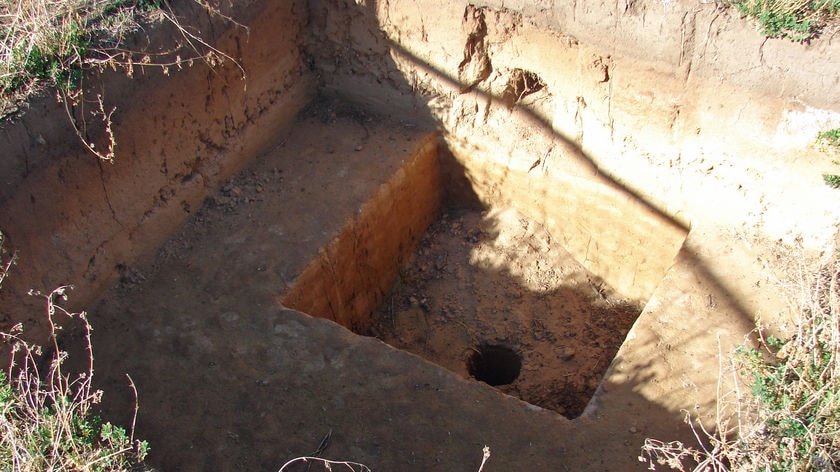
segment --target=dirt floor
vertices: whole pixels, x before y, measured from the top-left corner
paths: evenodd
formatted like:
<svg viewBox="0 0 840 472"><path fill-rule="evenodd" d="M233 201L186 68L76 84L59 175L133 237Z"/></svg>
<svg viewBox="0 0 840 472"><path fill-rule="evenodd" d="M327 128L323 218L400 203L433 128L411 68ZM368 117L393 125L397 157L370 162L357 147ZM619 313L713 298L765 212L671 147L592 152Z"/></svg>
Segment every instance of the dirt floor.
<svg viewBox="0 0 840 472"><path fill-rule="evenodd" d="M254 387L253 382L242 392L241 371L221 369L219 356L240 356L235 352L219 352L230 334L222 325L239 319L253 322L276 315L283 293L292 285L298 273L382 181L388 178L428 131L411 122L381 123L359 111L320 104L308 108L294 127L279 137L273 148L246 169L230 178L198 208L192 209L192 216L158 251L152 259L121 269L120 281L89 311L94 333L98 380L103 390L115 393L104 401L109 414L126 420L129 409L124 373L130 373L140 392L143 416L138 422L138 434L152 441L151 462L166 470L210 470L200 465L211 456L204 450L191 452L177 440L201 440L188 432L197 427L209 442L230 437L247 437L254 424L241 423L241 409L210 407L211 400L202 393L219 385L212 378L223 375L230 383L220 395L238 398ZM223 432L208 430L200 419L208 414L226 425L240 425ZM249 462L247 467L220 468L216 470L260 470L264 468ZM173 408L188 416L176 421L170 416ZM308 445L294 453L310 453ZM297 436L290 431L283 431L282 437ZM250 346L235 346L246 353ZM287 454L272 454L279 460Z"/></svg>
<svg viewBox="0 0 840 472"><path fill-rule="evenodd" d="M369 337L357 335L333 323L284 309L279 302L302 268L342 227L345 220L395 170L429 131L416 123L384 121L355 109L320 103L309 108L266 154L222 185L150 259L122 269L119 282L88 310L93 332L97 385L107 392L102 406L107 419L130 425L134 400L124 375L128 372L137 386L140 404L136 435L151 442L150 464L164 470L276 470L286 460L313 452L328 432L331 438L325 456L364 462L375 470L475 470L483 444L494 448L492 471L563 464L570 470L625 470L634 466L644 431L634 423L617 428L612 422L581 418L573 424L554 411L572 418L580 414L641 307L621 297L574 261L543 228L514 211L448 209L431 227L369 333L449 369L443 369ZM466 355L496 343L512 347L521 357L521 373L514 382L496 388L469 378ZM662 424L646 431L674 430L667 415L650 410L650 422Z"/></svg>
<svg viewBox="0 0 840 472"><path fill-rule="evenodd" d="M579 263L539 224L513 209L485 211L447 209L421 240L409 265L401 274L392 294L377 315L369 333L396 347L409 351L463 376L476 376L470 362L488 346L508 347L521 357L521 371L514 380L498 386L501 391L573 419L581 414L642 307L617 293ZM504 362L486 369L504 371Z"/></svg>

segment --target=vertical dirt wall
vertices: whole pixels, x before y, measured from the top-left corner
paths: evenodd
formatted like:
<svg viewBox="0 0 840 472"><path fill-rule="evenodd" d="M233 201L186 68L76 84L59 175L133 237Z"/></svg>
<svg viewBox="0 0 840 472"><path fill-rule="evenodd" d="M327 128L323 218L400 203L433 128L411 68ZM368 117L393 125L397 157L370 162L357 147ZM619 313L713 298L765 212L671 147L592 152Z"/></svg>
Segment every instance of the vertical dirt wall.
<svg viewBox="0 0 840 472"><path fill-rule="evenodd" d="M625 296L644 304L672 264L687 234L686 228L679 222L653 209L638 198L622 191L607 181L598 181L560 173L538 177L529 171L507 167L480 159L477 153L453 145L452 152L463 167L474 191L487 206L514 207L540 221L554 238L558 238L566 250L591 271L606 281Z"/></svg>
<svg viewBox="0 0 840 472"><path fill-rule="evenodd" d="M6 249L17 253L18 262L0 292L0 328L24 320L31 335L39 337L41 302L25 295L29 289L49 290L58 285L72 283L76 288L70 299L72 306L83 307L118 276L121 268L155 248L172 232L217 184L257 154L315 94L300 47L307 18L305 5L300 1L276 3L255 1L241 4L231 13L240 26L198 11L182 12L186 27L201 29L213 46L235 58L211 69L201 62L166 76L152 70L131 79L114 74L88 79L88 98L102 93L107 108L117 106L113 116L117 156L113 163L101 162L80 147L76 137L59 125L68 123L63 109L46 102L37 103L16 122L3 130L4 161L13 163L0 207L0 228L7 237ZM159 41L180 39L175 29L150 32ZM91 136L99 149L106 145L101 130Z"/></svg>
<svg viewBox="0 0 840 472"><path fill-rule="evenodd" d="M439 134L435 133L426 138L393 176L372 195L353 218L348 221L339 235L319 251L318 255L308 264L282 302L284 306L312 315L329 319L355 331L366 328L373 314L384 300L404 263L427 228L438 215L444 196L438 157Z"/></svg>
<svg viewBox="0 0 840 472"><path fill-rule="evenodd" d="M324 28L313 31L319 44L336 44L336 49L324 48L310 52L330 74L324 76L326 90L381 108L380 101L389 96L388 106L411 108L425 105L446 131L446 139L485 206L514 206L544 224L590 270L597 273L624 294L645 301L673 261L685 235L687 224L664 214L611 179L584 150L582 129L569 136L563 128L561 109L570 98L578 107L580 121L588 100L610 93L610 57L596 55L571 37L537 29L518 11L429 2L426 9L398 2L342 8L324 6ZM426 93L427 105L402 99L408 89ZM563 93L575 87L575 95Z"/></svg>
<svg viewBox="0 0 840 472"><path fill-rule="evenodd" d="M732 11L718 9L714 3L641 1L610 5L594 2L574 2L568 5L522 2L445 2L437 0L351 3L338 0L312 0L312 11L322 23L311 31L309 52L321 73L322 89L385 110L424 108L443 126L447 140L462 141L483 153L479 158L526 170L539 161L532 175L560 172L607 177L682 221L709 219L724 225L742 224L747 217L756 232L789 241L800 238L815 248L831 240L831 222L839 217L813 163L831 163L811 145L820 130L840 126L840 108L833 79L840 71L838 43L825 37L806 45L766 37ZM797 211L796 199L767 190L779 182L814 202L806 212Z"/></svg>

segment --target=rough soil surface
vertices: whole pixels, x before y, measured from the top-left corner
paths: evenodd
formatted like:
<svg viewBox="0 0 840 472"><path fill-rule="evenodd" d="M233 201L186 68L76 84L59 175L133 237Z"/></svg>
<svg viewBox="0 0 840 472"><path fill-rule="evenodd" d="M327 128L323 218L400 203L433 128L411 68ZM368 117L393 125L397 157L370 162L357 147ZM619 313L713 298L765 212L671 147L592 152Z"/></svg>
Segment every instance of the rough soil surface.
<svg viewBox="0 0 840 472"><path fill-rule="evenodd" d="M165 470L267 470L266 464L219 462L227 467L210 467L218 458L207 447L224 454L217 441L237 443L252 435L257 423L246 419L232 402L245 401L260 385L234 361L244 357L270 369L253 350L288 349L273 341L241 339L231 346L227 323L259 324L277 315L282 297L306 263L340 229L346 217L356 211L375 188L389 177L428 131L411 122L383 122L360 111L319 103L308 108L294 127L278 137L274 146L247 168L229 179L198 208L189 209L193 215L150 259L135 265L122 267L120 280L100 301L89 309L100 386L109 393L105 409L128 425L131 404L124 375L128 372L137 384L142 412L138 422L138 435L152 441L151 462ZM284 438L300 437L300 431L286 430L277 433L272 447L289 447L288 454L307 454L316 444L298 448ZM279 460L288 455L265 449L264 454ZM293 401L295 409L307 409L302 398ZM240 454L249 455L254 449L244 448Z"/></svg>
<svg viewBox="0 0 840 472"><path fill-rule="evenodd" d="M6 249L19 253L21 263L0 292L0 328L24 321L30 334L41 343L45 342L47 327L40 316L41 308L26 295L29 289L47 291L59 285L72 284L76 287L71 304L83 310L117 279L117 267L128 265L154 252L220 183L267 148L316 94L299 49L306 14L301 0L270 5L256 1L237 2L233 14L242 24L232 24L220 15L210 15L192 9L190 1L174 7L183 17L185 30L201 31L203 39L238 58L213 68L197 64L168 75L146 70L127 78L123 72L110 72L83 80L88 88L83 102L70 113L96 149L107 149L107 134L89 102L101 94L106 110L111 111L118 158L112 163L101 162L82 146L72 127L64 104L56 102L54 93L34 102L17 122L0 124L0 227L7 238ZM137 34L166 45L183 41L183 32L173 27L150 28Z"/></svg>
<svg viewBox="0 0 840 472"><path fill-rule="evenodd" d="M220 30L219 48L234 53L248 71L247 88L232 65L225 74L194 68L167 79L123 83L117 138L126 158L105 166L68 151L51 113L28 118L1 138L9 169L0 222L20 260L21 275L8 279L0 298L0 323L37 320L13 313L29 288L48 289L58 283L75 283L92 321L97 383L106 392L102 411L113 423L132 424L134 401L124 375L131 374L139 393L137 436L151 441L150 463L164 470L274 470L291 457L313 453L329 433L325 456L362 462L374 470L477 471L484 444L494 451L486 470L645 470L636 458L645 438L694 441L682 420L686 411L712 425L720 388L720 360L765 318L783 330L784 301L776 288L777 248L801 245L813 253L830 249L840 217L836 191L823 185L821 175L837 168L811 146L818 131L838 126L837 38L826 37L807 45L767 39L712 2L645 0L624 8L595 0L561 3L491 1L478 8L468 2L401 0L378 2L319 0L272 3L253 0L246 29ZM510 212L451 212L435 224L371 332L432 361L281 306L296 277L432 130L438 128L478 199L501 208L515 206L536 220ZM480 343L506 344L522 355L522 374L512 384L495 388L469 378L466 359ZM566 249L616 287L636 287L646 300L628 300L576 265L554 239L562 239ZM313 105L289 128L291 117L317 94L341 97L360 106ZM610 358L608 372L581 416L576 416ZM119 281L96 304L87 305L119 272ZM398 117L385 121L363 109ZM223 181L248 160L250 168Z"/></svg>
<svg viewBox="0 0 840 472"><path fill-rule="evenodd" d="M642 307L617 293L578 262L540 225L514 209L493 211L447 210L429 229L418 245L412 263L403 271L393 292L377 315L369 333L396 347L416 354L465 377L470 375L470 362L486 344L510 347L522 357L521 373L513 383L497 386L501 391L573 419L581 414ZM504 364L488 368L503 370Z"/></svg>
<svg viewBox="0 0 840 472"><path fill-rule="evenodd" d="M646 433L668 431L667 438L678 428L666 413L642 397L623 396L629 409L645 411L645 422L634 419L615 424L608 413L571 422L551 410L517 400L516 396L572 416L578 414L638 311L574 262L540 226L514 212L447 212L431 229L397 293L386 311L428 317L422 335L398 314L399 331L377 333L398 345L409 340L409 348L461 375L329 322L285 309L278 303L307 262L341 229L345 222L429 132L413 122L386 122L356 110L321 103L309 108L267 153L223 184L150 259L124 268L119 282L91 309L97 385L106 392L102 412L113 422L131 424L134 402L124 374L130 374L138 389L137 436L151 441L150 464L164 470L277 470L285 460L314 452L326 434L332 432L324 457L358 460L377 470L420 470L475 471L485 443L493 449L492 470L515 470L533 467L567 470L627 470L636 467L636 456ZM499 339L515 346L524 356L521 380L498 389L465 377L462 355L475 342ZM78 348L71 359L85 359Z"/></svg>

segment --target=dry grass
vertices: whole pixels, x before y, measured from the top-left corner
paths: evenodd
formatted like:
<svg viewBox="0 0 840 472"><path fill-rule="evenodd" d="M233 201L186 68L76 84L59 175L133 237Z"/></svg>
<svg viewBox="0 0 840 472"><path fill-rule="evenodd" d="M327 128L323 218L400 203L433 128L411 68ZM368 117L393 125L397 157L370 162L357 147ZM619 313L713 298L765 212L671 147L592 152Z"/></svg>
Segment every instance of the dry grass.
<svg viewBox="0 0 840 472"><path fill-rule="evenodd" d="M716 431L708 433L700 423L687 418L697 437L697 446L689 446L679 442L665 442L653 439L647 439L640 458L654 469L659 464L678 470L711 471L840 471L840 253L835 253L831 261L814 270L809 270L793 260L790 280L779 286L790 295L792 309L800 315L795 332L786 340L761 336L761 348L740 347L734 357L733 379L735 387L733 391L719 394Z"/></svg>
<svg viewBox="0 0 840 472"><path fill-rule="evenodd" d="M147 443L134 439L133 427L128 430L105 423L95 414L94 407L101 400L102 391L92 389L93 375L93 355L90 342L90 327L84 313L69 313L56 302L66 298L67 287L60 287L47 294L33 294L44 299L47 317L52 331L52 355L45 358L42 349L23 340L21 325L17 325L9 332L0 332L0 340L9 347L10 365L0 373L0 470L11 472L70 471L90 471L94 472L140 470L140 465L148 449ZM85 330L88 349L88 366L84 372L72 375L65 372L63 366L68 354L59 348L55 335L61 330L56 319L80 321ZM0 287L15 259L6 257L2 250L2 234L0 234L0 278Z"/></svg>
<svg viewBox="0 0 840 472"><path fill-rule="evenodd" d="M47 86L69 91L77 86L85 67L118 55L127 35L139 27L139 23L147 14L152 2L128 2L116 0L0 0L0 31L2 35L0 46L0 90L5 98L2 110L5 114L17 104L8 98L22 100Z"/></svg>
<svg viewBox="0 0 840 472"><path fill-rule="evenodd" d="M334 467L339 470L345 470L351 472L372 472L369 467L361 463L345 461L336 461L324 459L315 455L310 456L303 456L292 459L282 465L278 472L286 472L292 466L296 464L306 464L306 472L310 470L312 464L319 464L323 466L324 470L332 472ZM482 450L483 454L481 463L477 472L483 472L485 466L491 455L489 446L484 446Z"/></svg>
<svg viewBox="0 0 840 472"><path fill-rule="evenodd" d="M23 103L42 91L52 90L67 109L68 118L76 133L88 150L101 159L111 161L115 156L115 143L110 117L115 109L104 106L102 94L92 101L99 105L75 118L70 108L85 105L83 80L89 71L122 70L131 78L138 70L158 69L167 75L171 70L193 65L197 60L213 67L224 61L236 61L204 40L198 32L184 26L167 0L0 0L0 118L4 118L18 110ZM175 26L181 37L164 50L150 51L132 45L135 33L145 26L157 22L164 22ZM103 129L109 139L105 149L98 149L86 139L88 122ZM231 18L222 15L216 7L204 0L190 0L207 12L233 22Z"/></svg>

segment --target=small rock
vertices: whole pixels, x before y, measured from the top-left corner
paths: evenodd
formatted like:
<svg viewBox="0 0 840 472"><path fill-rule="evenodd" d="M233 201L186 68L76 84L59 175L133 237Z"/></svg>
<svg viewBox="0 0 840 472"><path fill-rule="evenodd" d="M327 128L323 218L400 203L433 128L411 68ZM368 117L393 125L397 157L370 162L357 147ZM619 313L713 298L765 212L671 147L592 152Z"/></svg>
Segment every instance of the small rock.
<svg viewBox="0 0 840 472"><path fill-rule="evenodd" d="M440 271L444 269L446 266L446 256L444 255L440 255L436 260L435 265L436 269Z"/></svg>
<svg viewBox="0 0 840 472"><path fill-rule="evenodd" d="M221 315L221 317L224 321L229 322L233 322L238 321L239 317L238 313L231 311L230 312L226 312Z"/></svg>
<svg viewBox="0 0 840 472"><path fill-rule="evenodd" d="M354 148L355 152L356 150L357 152L362 150L363 148L364 147L360 144L358 145Z"/></svg>
<svg viewBox="0 0 840 472"><path fill-rule="evenodd" d="M424 298L420 300L420 302L419 306L426 312L430 312L431 308L428 298Z"/></svg>

